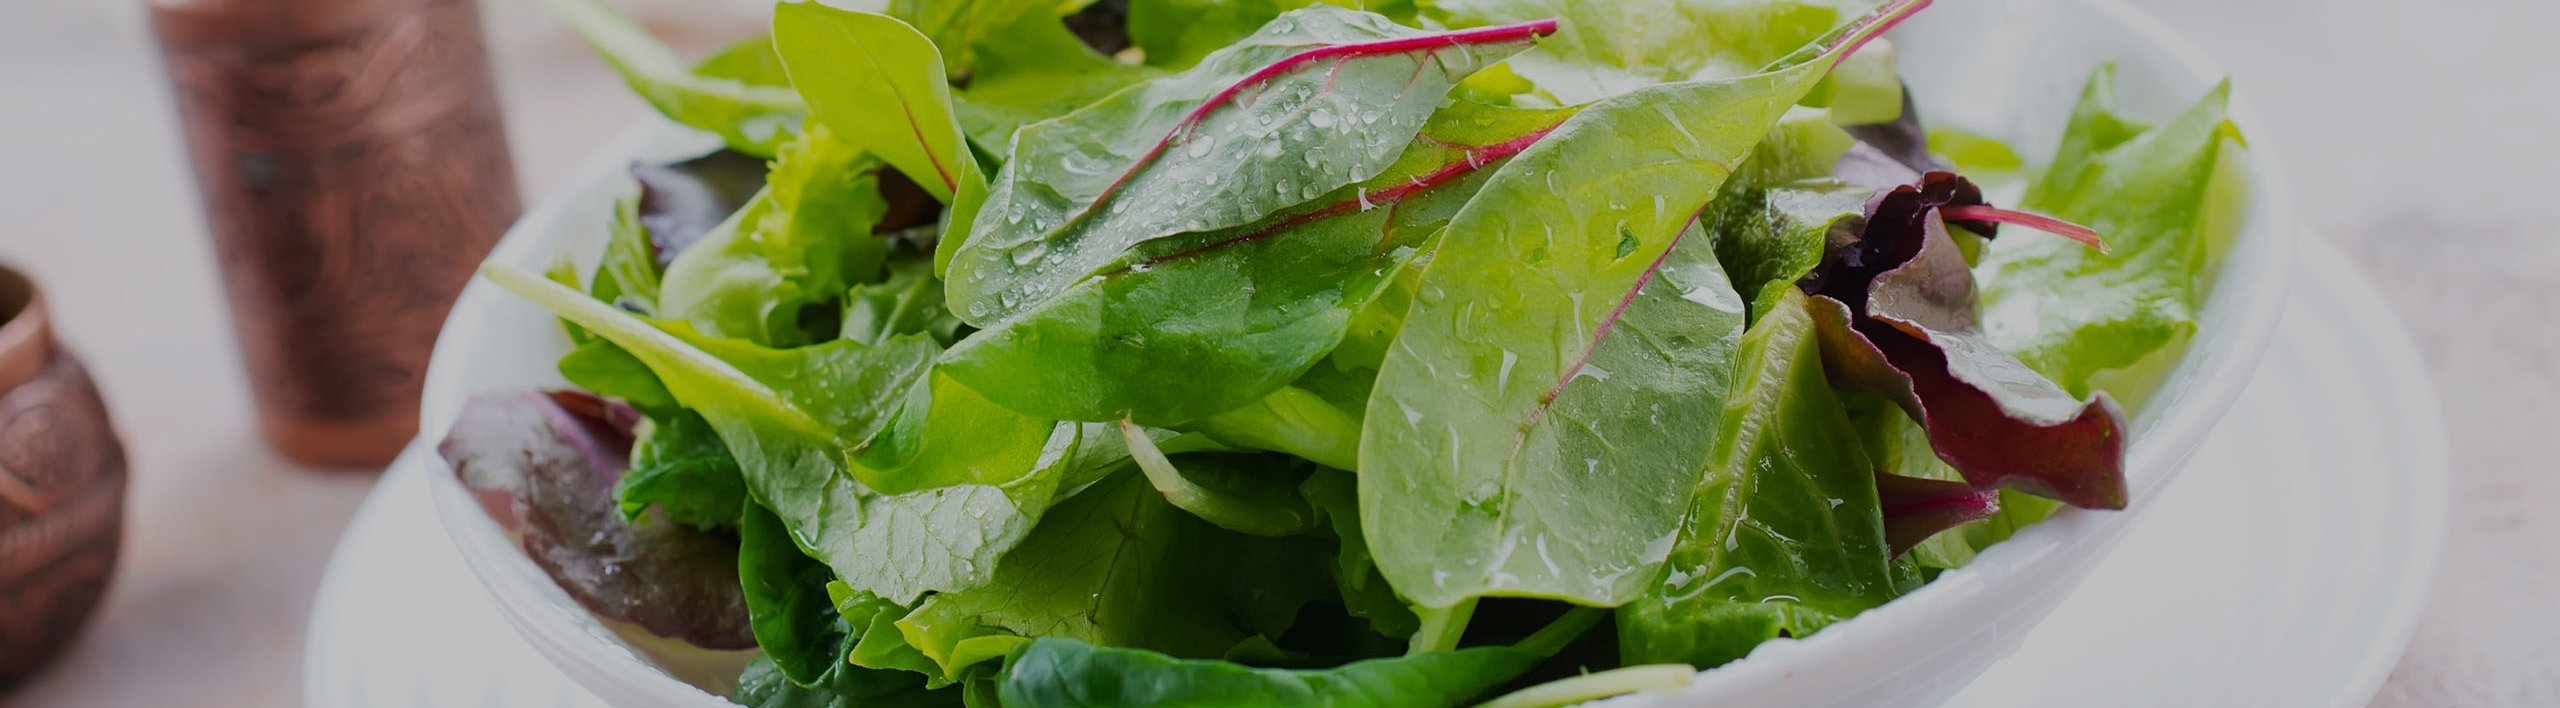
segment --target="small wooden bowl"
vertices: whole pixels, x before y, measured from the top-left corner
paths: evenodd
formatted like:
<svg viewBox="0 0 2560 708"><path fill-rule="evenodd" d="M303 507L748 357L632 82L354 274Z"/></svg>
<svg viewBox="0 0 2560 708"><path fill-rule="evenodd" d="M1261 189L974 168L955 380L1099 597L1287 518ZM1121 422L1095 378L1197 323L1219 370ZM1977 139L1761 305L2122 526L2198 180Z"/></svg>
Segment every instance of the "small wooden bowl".
<svg viewBox="0 0 2560 708"><path fill-rule="evenodd" d="M31 279L0 266L0 689L10 686L42 666L77 633L100 603L118 557L126 483L126 458L97 389L80 362L54 342L44 305Z"/></svg>

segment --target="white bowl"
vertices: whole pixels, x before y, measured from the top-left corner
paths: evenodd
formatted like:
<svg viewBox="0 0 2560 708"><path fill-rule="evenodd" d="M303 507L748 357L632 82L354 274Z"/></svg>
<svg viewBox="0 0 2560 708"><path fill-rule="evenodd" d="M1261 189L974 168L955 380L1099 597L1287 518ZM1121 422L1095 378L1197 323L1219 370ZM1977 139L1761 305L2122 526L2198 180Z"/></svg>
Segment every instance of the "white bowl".
<svg viewBox="0 0 2560 708"><path fill-rule="evenodd" d="M2134 420L2129 455L2130 511L2066 510L1981 554L1974 562L1905 597L1804 639L1766 642L1744 660L1703 673L1683 693L1624 697L1612 705L1876 706L1936 705L2002 658L2084 578L2174 475L2245 386L2268 344L2285 295L2297 235L2268 134L2240 98L2231 113L2249 139L2246 206L2187 355ZM2039 161L2058 139L2083 80L2101 62L2117 62L2121 106L2136 115L2166 119L2222 79L2222 73L2156 21L2115 0L1943 0L1894 34L1904 69L1929 121L2000 138ZM439 512L467 560L511 623L571 678L616 706L713 706L726 702L675 677L578 606L513 545L445 470L432 476ZM562 384L553 364L568 345L555 320L538 307L480 281L461 295L434 354L422 407L423 437L439 440L469 394ZM677 157L712 143L673 127L655 126L629 135L568 189L537 207L510 232L491 260L537 271L565 255L590 267L601 246L613 200L630 190L624 168L634 159Z"/></svg>

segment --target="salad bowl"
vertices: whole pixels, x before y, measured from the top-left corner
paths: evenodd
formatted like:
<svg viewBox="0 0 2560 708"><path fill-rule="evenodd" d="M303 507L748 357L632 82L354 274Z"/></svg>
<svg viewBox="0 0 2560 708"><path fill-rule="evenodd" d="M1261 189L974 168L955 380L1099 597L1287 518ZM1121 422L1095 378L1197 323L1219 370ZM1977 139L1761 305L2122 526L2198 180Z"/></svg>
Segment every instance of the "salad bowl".
<svg viewBox="0 0 2560 708"><path fill-rule="evenodd" d="M1763 643L1746 658L1693 676L1682 689L1617 697L1609 705L1865 706L1938 704L2008 653L2084 579L2181 468L2246 385L2270 341L2285 298L2297 233L2270 139L2240 98L2233 103L2232 120L2249 139L2247 156L2232 167L2244 197L2216 222L2229 227L2195 333L2158 389L2143 397L2131 422L2126 469L2131 501L2126 511L2062 510L1903 597L1808 637ZM2052 146L2060 140L2077 84L2097 66L2114 64L2122 109L2137 116L2166 117L2222 80L2223 74L2157 22L2113 0L1946 0L1890 35L1925 120L2020 146ZM527 558L448 470L429 475L437 508L453 540L510 623L568 675L611 705L718 707L740 657L665 651L593 617ZM480 281L461 294L437 346L422 405L422 440L440 440L473 394L564 385L553 364L570 345L551 313ZM542 271L563 254L590 259L601 249L615 201L627 193L624 168L635 161L677 159L714 147L718 140L664 123L641 128L621 139L577 179L532 210L495 250L492 261L528 271ZM2050 156L2027 153L2031 165Z"/></svg>

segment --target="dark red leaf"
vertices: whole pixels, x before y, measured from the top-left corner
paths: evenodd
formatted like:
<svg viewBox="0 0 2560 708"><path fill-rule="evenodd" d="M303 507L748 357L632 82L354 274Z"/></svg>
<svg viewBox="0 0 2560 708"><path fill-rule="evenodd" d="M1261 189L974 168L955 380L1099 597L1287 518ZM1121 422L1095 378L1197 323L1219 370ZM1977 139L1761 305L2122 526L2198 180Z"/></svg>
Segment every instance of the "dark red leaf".
<svg viewBox="0 0 2560 708"><path fill-rule="evenodd" d="M1887 541L1897 556L1942 531L1988 518L1999 511L1997 490L1978 488L1963 482L1917 478L1877 471L1875 475Z"/></svg>
<svg viewBox="0 0 2560 708"><path fill-rule="evenodd" d="M630 171L641 187L641 199L638 209L639 221L648 232L660 267L667 267L675 257L751 200L765 185L768 166L763 159L724 149L703 156L664 165L634 164Z"/></svg>
<svg viewBox="0 0 2560 708"><path fill-rule="evenodd" d="M583 393L522 391L474 396L438 450L465 483L519 539L526 553L581 605L600 616L637 625L650 632L711 649L742 649L755 647L738 574L736 539L655 518L635 524L624 521L613 495L614 483L627 467L632 441L629 408Z"/></svg>

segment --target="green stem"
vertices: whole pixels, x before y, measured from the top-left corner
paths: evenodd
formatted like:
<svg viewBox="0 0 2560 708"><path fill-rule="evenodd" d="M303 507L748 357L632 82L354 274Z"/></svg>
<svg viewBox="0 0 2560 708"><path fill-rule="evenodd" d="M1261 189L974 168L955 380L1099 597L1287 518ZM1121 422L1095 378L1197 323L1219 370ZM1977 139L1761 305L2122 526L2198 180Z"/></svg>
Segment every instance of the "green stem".
<svg viewBox="0 0 2560 708"><path fill-rule="evenodd" d="M1312 526L1312 519L1283 506L1256 503L1197 485L1184 476L1140 426L1124 419L1119 425L1132 458L1153 486L1174 506L1227 529L1258 536L1281 537L1302 533Z"/></svg>
<svg viewBox="0 0 2560 708"><path fill-rule="evenodd" d="M1693 667L1680 664L1657 664L1626 667L1549 682L1517 691L1480 705L1479 708L1550 708L1579 704L1604 698L1640 692L1678 689L1688 686L1698 671Z"/></svg>
<svg viewBox="0 0 2560 708"><path fill-rule="evenodd" d="M1609 612L1605 609L1577 606L1570 610L1546 627L1515 644L1516 648L1536 653L1542 656L1551 656L1559 652L1567 645L1598 624Z"/></svg>
<svg viewBox="0 0 2560 708"><path fill-rule="evenodd" d="M1447 608L1417 608L1421 621L1420 627L1412 638L1406 655L1410 656L1455 649L1477 606L1477 598L1469 597Z"/></svg>

